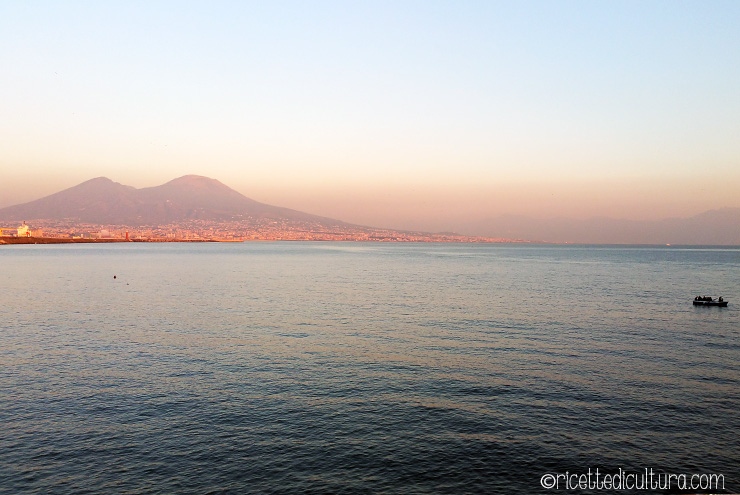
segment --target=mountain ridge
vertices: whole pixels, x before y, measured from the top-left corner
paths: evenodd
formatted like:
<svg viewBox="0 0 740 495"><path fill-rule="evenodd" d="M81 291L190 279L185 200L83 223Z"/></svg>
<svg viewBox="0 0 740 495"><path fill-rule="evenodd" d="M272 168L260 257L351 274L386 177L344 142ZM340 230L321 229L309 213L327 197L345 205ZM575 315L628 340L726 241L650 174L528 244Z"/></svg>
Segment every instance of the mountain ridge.
<svg viewBox="0 0 740 495"><path fill-rule="evenodd" d="M0 209L0 220L18 220L51 219L55 220L72 219L87 223L127 225L160 225L186 220L231 220L246 217L315 222L327 225L345 225L341 221L255 201L230 188L217 180L197 175L186 175L160 185L139 189L121 184L105 177L97 177L45 197L29 202Z"/></svg>
<svg viewBox="0 0 740 495"><path fill-rule="evenodd" d="M562 218L537 219L519 215L503 215L467 223L460 229L460 233L468 235L471 231L479 235L494 235L537 242L587 244L643 244L708 245L740 245L740 208L725 207L706 211L687 218L669 218L657 220L639 220L617 219L606 217L594 217L582 220Z"/></svg>

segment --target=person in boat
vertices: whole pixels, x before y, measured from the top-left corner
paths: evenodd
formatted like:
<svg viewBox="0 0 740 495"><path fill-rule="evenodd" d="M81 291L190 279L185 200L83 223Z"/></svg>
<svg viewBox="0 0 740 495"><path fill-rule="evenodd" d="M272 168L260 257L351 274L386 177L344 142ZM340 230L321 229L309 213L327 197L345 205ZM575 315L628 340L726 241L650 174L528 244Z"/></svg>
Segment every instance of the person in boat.
<svg viewBox="0 0 740 495"><path fill-rule="evenodd" d="M720 296L718 300L719 302L723 302L723 297Z"/></svg>

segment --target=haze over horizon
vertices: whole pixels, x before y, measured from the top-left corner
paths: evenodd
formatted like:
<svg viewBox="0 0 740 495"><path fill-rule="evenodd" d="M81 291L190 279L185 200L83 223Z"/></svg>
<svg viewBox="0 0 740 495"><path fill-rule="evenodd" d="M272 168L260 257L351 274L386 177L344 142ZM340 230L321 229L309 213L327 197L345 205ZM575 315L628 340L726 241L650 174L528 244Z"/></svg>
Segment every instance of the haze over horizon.
<svg viewBox="0 0 740 495"><path fill-rule="evenodd" d="M214 2L92 3L72 2L10 2L0 5L0 64L9 69L1 72L0 208L31 201L99 176L139 188L155 186L188 173L212 177L255 200L358 224L431 231L455 230L462 223L511 214L543 218L566 217L584 219L600 216L646 220L691 216L709 210L740 205L740 33L740 3L720 2L622 2L613 4L534 2L362 2L349 5L339 2Z"/></svg>

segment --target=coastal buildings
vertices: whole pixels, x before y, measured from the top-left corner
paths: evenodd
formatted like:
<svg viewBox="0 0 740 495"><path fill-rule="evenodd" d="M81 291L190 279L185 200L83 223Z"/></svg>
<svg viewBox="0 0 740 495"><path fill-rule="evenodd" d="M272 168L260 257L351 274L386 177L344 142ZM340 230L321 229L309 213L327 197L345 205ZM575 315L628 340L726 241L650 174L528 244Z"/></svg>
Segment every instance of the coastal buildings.
<svg viewBox="0 0 740 495"><path fill-rule="evenodd" d="M32 237L32 235L38 236L40 231L31 231L30 226L27 225L25 221L20 226L16 227L0 227L0 236L7 237Z"/></svg>
<svg viewBox="0 0 740 495"><path fill-rule="evenodd" d="M398 231L394 230L350 225L346 224L330 226L310 221L292 221L261 218L248 218L230 221L190 220L168 224L147 226L107 225L84 223L73 220L35 220L34 224L43 229L46 238L52 238L109 241L157 242L178 241L246 241L254 240L269 241L285 240L308 241L410 242L511 242L511 240L496 238L466 236L452 233L439 234L433 233ZM38 228L32 230L25 224L16 230L13 236L42 237Z"/></svg>

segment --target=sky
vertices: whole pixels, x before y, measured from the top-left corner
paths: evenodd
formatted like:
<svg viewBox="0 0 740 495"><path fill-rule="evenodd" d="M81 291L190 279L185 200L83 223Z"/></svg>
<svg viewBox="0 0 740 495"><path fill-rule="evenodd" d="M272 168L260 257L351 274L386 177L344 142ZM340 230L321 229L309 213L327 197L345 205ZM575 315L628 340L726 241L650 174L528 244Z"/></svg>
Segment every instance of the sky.
<svg viewBox="0 0 740 495"><path fill-rule="evenodd" d="M366 225L429 230L454 230L459 223L515 213L537 218L610 216L615 218L648 219L691 216L710 209L740 205L740 2L730 1L343 1L21 1L0 0L0 207L30 201L101 175L133 187L155 186L189 173L212 177L256 200Z"/></svg>

